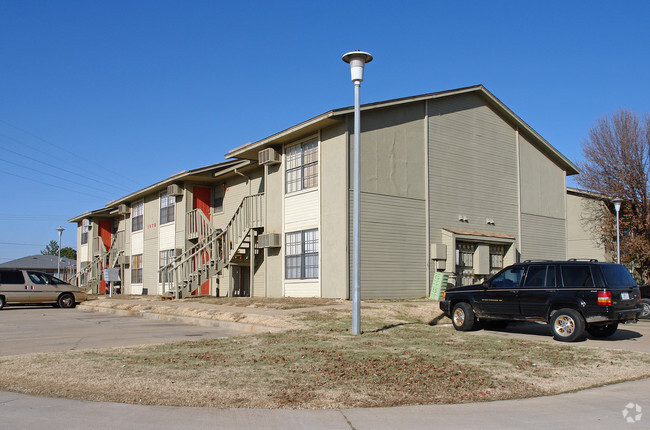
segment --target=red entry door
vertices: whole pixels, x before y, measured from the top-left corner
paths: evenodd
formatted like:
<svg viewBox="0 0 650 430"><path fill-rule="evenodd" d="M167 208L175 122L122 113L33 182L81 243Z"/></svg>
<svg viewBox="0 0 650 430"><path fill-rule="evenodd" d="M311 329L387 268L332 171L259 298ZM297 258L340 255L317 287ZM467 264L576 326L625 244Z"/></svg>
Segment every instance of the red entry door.
<svg viewBox="0 0 650 430"><path fill-rule="evenodd" d="M210 219L211 195L211 189L206 187L194 186L193 193L193 209L201 209L204 214L208 220Z"/></svg>
<svg viewBox="0 0 650 430"><path fill-rule="evenodd" d="M112 228L113 224L112 220L99 220L98 224L99 228L99 235L101 238L106 250L110 250L112 239Z"/></svg>
<svg viewBox="0 0 650 430"><path fill-rule="evenodd" d="M208 220L210 220L211 198L211 189L206 187L194 186L193 191L193 209L200 209L204 214ZM209 285L209 280L206 280L199 289L194 290L191 294L196 295L200 294L203 295L209 295L210 291ZM204 256L204 258L207 258L207 252Z"/></svg>

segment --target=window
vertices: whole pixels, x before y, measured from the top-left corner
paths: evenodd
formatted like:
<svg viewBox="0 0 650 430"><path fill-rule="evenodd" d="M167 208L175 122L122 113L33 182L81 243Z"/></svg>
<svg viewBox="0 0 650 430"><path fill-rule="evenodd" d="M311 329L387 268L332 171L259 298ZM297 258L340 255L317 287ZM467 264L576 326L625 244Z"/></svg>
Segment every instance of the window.
<svg viewBox="0 0 650 430"><path fill-rule="evenodd" d="M24 279L22 271L10 270L0 270L0 284L24 284Z"/></svg>
<svg viewBox="0 0 650 430"><path fill-rule="evenodd" d="M173 222L174 220L175 196L168 196L167 192L163 192L160 196L160 224L164 224L166 223Z"/></svg>
<svg viewBox="0 0 650 430"><path fill-rule="evenodd" d="M81 244L87 244L88 240L88 233L90 229L90 222L87 218L82 221L81 236Z"/></svg>
<svg viewBox="0 0 650 430"><path fill-rule="evenodd" d="M496 273L503 268L503 263L505 252L505 246L501 245L490 245L489 249L490 255L490 273L492 274Z"/></svg>
<svg viewBox="0 0 650 430"><path fill-rule="evenodd" d="M502 288L507 288L518 287L523 272L523 268L519 267L514 267L505 270L496 275L490 281L491 287Z"/></svg>
<svg viewBox="0 0 650 430"><path fill-rule="evenodd" d="M531 266L529 267L524 285L526 287L532 288L539 287L555 287L555 266L539 265L541 266Z"/></svg>
<svg viewBox="0 0 650 430"><path fill-rule="evenodd" d="M627 287L632 286L636 284L634 280L627 269L623 266L617 265L600 265L601 269L606 281L607 285L611 287Z"/></svg>
<svg viewBox="0 0 650 430"><path fill-rule="evenodd" d="M131 284L137 284L142 283L142 254L137 255L133 255L131 258Z"/></svg>
<svg viewBox="0 0 650 430"><path fill-rule="evenodd" d="M286 273L286 279L316 279L319 275L319 238L318 229L309 230L287 233L285 237L286 245L285 269Z"/></svg>
<svg viewBox="0 0 650 430"><path fill-rule="evenodd" d="M315 187L318 185L318 139L313 139L306 142L288 147L286 151L286 194L304 189Z"/></svg>
<svg viewBox="0 0 650 430"><path fill-rule="evenodd" d="M160 251L159 256L159 268L161 269L166 266L172 263L174 259L175 253L175 249L166 250ZM159 271L159 283L165 282L166 283L170 281L171 277L171 271L168 267L168 269L164 271Z"/></svg>
<svg viewBox="0 0 650 430"><path fill-rule="evenodd" d="M215 187L213 193L214 213L222 213L224 209L223 205L225 193L225 185L221 184Z"/></svg>
<svg viewBox="0 0 650 430"><path fill-rule="evenodd" d="M132 208L132 232L138 231L143 229L144 202L141 201L135 204Z"/></svg>
<svg viewBox="0 0 650 430"><path fill-rule="evenodd" d="M589 287L594 286L593 279L591 273L590 267L586 265L573 265L569 266L562 266L562 275L565 287Z"/></svg>

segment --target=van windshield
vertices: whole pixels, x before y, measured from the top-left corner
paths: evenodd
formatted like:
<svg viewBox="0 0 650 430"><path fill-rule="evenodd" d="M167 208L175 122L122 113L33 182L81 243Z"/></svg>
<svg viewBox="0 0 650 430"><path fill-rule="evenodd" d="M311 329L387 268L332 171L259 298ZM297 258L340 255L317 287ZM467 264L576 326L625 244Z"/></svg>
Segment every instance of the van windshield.
<svg viewBox="0 0 650 430"><path fill-rule="evenodd" d="M637 285L633 278L625 267L621 265L615 264L610 265L602 265L601 268L603 274L605 278L606 284L611 287L625 287Z"/></svg>

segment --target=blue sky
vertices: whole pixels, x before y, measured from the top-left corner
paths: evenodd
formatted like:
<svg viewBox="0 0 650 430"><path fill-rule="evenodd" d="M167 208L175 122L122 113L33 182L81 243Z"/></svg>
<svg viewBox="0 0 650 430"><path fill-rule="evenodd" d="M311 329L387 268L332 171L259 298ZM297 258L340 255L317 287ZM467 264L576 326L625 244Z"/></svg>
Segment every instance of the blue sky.
<svg viewBox="0 0 650 430"><path fill-rule="evenodd" d="M581 143L598 117L624 107L640 113L648 112L650 56L650 2L542 1L410 1L248 2L188 1L4 1L0 2L0 179L4 197L0 206L0 262L40 252L50 240L58 240L57 226L64 226L63 246L75 246L74 225L66 223L70 218L181 171L222 161L227 150L262 138L324 112L353 104L353 87L342 54L357 49L371 52L375 58L367 67L361 95L364 103L482 84L572 161L581 162Z"/></svg>

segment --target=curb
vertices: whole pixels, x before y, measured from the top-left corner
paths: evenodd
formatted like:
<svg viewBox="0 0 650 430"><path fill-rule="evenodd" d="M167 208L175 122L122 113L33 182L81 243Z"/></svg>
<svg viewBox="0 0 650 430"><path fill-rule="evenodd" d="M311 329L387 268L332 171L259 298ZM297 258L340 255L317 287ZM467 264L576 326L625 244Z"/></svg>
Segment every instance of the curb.
<svg viewBox="0 0 650 430"><path fill-rule="evenodd" d="M132 311L119 309L91 306L80 304L75 309L86 312L94 312L111 314L121 316L130 316L153 320L173 322L206 327L219 327L250 334L259 333L280 332L285 330L281 328L247 323L241 323L229 321L215 320L203 318L164 314L153 312L148 310L138 311Z"/></svg>

